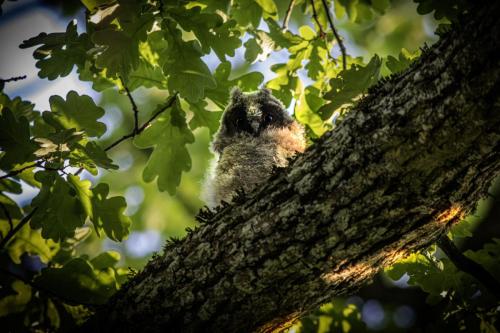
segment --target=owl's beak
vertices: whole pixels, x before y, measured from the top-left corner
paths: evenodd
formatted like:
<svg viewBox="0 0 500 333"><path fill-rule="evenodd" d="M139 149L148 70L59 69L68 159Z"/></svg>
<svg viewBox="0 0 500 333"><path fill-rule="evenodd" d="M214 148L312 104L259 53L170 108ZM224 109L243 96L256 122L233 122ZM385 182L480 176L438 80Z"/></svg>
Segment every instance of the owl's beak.
<svg viewBox="0 0 500 333"><path fill-rule="evenodd" d="M254 118L249 119L249 123L254 133L258 133L258 132L260 125L260 119L256 117Z"/></svg>

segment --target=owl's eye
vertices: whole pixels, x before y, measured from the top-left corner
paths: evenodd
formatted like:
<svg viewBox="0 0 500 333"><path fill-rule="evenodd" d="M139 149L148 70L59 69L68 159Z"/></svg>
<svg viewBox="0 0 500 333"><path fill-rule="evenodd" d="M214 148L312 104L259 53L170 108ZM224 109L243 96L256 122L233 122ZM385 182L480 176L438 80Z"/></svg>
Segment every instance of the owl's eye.
<svg viewBox="0 0 500 333"><path fill-rule="evenodd" d="M271 123L273 120L273 116L270 114L266 114L264 118L264 122L269 123Z"/></svg>
<svg viewBox="0 0 500 333"><path fill-rule="evenodd" d="M236 128L240 128L241 129L244 125L243 119L239 118L237 120L236 118L235 124Z"/></svg>

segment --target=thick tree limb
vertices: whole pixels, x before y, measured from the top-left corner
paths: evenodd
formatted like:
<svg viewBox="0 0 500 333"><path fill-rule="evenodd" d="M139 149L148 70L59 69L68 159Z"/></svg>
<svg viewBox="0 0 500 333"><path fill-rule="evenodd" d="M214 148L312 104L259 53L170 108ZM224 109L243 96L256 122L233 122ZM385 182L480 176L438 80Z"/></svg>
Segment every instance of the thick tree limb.
<svg viewBox="0 0 500 333"><path fill-rule="evenodd" d="M499 3L491 2L486 10L475 11L460 30L454 31L422 55L421 59L407 71L379 85L364 98L335 130L326 134L287 168L277 173L261 188L220 211L209 221L180 241L168 245L164 254L155 258L95 316L86 329L94 331L145 332L248 332L257 330L267 332L285 326L287 322L339 295L352 292L372 278L375 273L408 253L433 243L454 223L470 212L500 169L500 40Z"/></svg>

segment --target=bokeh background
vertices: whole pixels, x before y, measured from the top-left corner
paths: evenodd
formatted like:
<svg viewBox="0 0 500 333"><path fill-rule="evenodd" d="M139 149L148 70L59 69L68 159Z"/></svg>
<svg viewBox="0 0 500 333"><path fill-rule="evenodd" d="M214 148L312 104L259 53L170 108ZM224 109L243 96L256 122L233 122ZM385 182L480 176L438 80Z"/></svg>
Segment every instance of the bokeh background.
<svg viewBox="0 0 500 333"><path fill-rule="evenodd" d="M194 217L204 204L199 195L205 174L213 157L209 149L209 134L207 129L196 129L196 141L188 147L192 160L192 170L183 174L181 183L174 197L159 191L155 183L145 183L142 179L142 168L148 157L148 151L135 149L130 142L125 142L112 151L110 156L121 169L113 172L100 171L97 177L87 174L82 177L95 182L99 179L110 184L113 194L125 196L128 206L126 214L134 220L129 238L120 244L100 237L93 232L77 250L92 257L103 250L115 250L121 254L120 266L137 270L144 266L153 253L160 250L168 237L183 237L186 227L193 227L196 223ZM4 90L11 97L20 96L35 103L35 109L41 111L49 109L49 96L54 95L65 96L68 91L73 90L90 96L107 111L102 120L110 130L101 139L104 145L129 132L133 123L131 108L126 96L113 89L100 93L93 91L90 83L79 80L75 69L69 76L52 81L38 78L31 49L19 49L18 45L24 40L37 35L41 32L55 32L64 31L69 20L76 19L81 33L86 12L78 0L45 1L41 0L21 0L14 2L6 1L2 6L3 14L0 18L0 78L27 75L25 80L9 83ZM365 23L351 22L346 19L339 21L338 27L349 54L369 59L373 54L397 56L403 47L412 52L426 43L431 44L439 38L434 33L438 24L431 15L419 15L416 10L416 4L410 1L393 1L387 13ZM355 304L362 316L362 320L370 331L399 332L426 331L430 323L439 322L438 311L425 303L426 294L419 289L407 285L405 277L395 283L380 273L373 283L359 291L356 295L334 301L341 308L345 308L346 304ZM463 249L478 249L487 241L499 236L500 192L496 186L474 215L469 217L476 227L475 236L462 243ZM286 50L275 53L264 61L249 64L244 61L244 49L242 46L231 59L235 76L251 70L264 73L265 82L273 78L274 74L269 68L273 64L286 61L288 55ZM165 95L160 90L140 88L132 93L144 118L157 104L164 101ZM296 32L301 25L313 25L297 8L290 21L290 30ZM22 205L30 202L36 191L26 186L21 196L9 195ZM213 53L203 58L213 71L219 62ZM276 1L282 18L289 1ZM309 79L299 73L306 86ZM387 74L387 69L383 68L382 74Z"/></svg>

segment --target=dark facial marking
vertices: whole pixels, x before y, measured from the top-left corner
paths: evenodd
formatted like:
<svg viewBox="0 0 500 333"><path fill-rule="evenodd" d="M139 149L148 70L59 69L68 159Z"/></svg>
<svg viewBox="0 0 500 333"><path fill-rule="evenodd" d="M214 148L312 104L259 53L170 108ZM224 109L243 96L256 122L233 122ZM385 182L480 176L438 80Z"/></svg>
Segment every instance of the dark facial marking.
<svg viewBox="0 0 500 333"><path fill-rule="evenodd" d="M232 136L238 133L243 132L247 132L253 135L253 130L248 122L246 114L246 108L243 104L239 104L234 106L224 114L224 123L227 131L226 135Z"/></svg>

